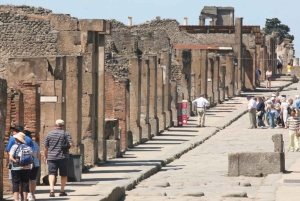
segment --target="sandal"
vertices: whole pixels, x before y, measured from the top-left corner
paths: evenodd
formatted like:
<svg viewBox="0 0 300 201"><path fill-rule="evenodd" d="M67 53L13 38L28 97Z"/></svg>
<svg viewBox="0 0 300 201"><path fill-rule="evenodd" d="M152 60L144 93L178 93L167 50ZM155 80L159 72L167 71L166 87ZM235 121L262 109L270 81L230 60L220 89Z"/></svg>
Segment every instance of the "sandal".
<svg viewBox="0 0 300 201"><path fill-rule="evenodd" d="M59 196L66 196L68 195L64 192L60 192Z"/></svg>
<svg viewBox="0 0 300 201"><path fill-rule="evenodd" d="M52 197L55 197L55 195L54 191L50 191L50 195L48 196Z"/></svg>

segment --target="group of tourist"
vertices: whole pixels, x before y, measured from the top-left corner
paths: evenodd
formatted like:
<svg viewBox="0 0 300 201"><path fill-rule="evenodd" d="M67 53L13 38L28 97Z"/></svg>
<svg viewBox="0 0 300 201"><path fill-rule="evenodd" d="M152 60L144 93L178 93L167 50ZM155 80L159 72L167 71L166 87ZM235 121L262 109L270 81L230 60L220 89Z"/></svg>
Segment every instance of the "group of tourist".
<svg viewBox="0 0 300 201"><path fill-rule="evenodd" d="M36 181L39 170L41 157L40 148L36 142L32 140L31 133L29 130L24 130L23 126L17 125L11 128L12 135L9 139L8 143L5 149L6 153L6 165L9 169L9 178L12 182L14 199L16 201L34 201L35 199ZM58 119L55 124L56 129L48 133L43 143L44 147L44 159L48 165L48 176L47 176L50 187L50 197L55 197L54 190L54 186L58 171L58 169L61 177L61 187L59 196L67 196L64 190L67 180L69 151L68 150L73 144L73 142L70 134L63 129L64 125L64 120Z"/></svg>
<svg viewBox="0 0 300 201"><path fill-rule="evenodd" d="M277 91L269 100L265 99L265 97L255 97L247 96L248 104L248 108L250 123L250 127L247 129L262 128L271 128L269 129L280 128L289 129L290 142L289 151L298 151L298 145L299 141L297 135L300 124L299 118L300 114L300 96L298 95L295 96L295 99L287 99L285 95L281 95Z"/></svg>

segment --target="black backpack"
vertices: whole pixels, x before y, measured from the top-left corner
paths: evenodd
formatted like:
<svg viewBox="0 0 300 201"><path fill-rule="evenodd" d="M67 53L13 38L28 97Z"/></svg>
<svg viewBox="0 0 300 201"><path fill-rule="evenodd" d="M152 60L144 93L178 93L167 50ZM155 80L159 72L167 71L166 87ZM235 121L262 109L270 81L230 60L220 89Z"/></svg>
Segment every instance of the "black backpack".
<svg viewBox="0 0 300 201"><path fill-rule="evenodd" d="M64 153L68 152L68 151L70 148L70 144L67 137L65 132L64 131L63 141L62 139L61 147L61 151Z"/></svg>

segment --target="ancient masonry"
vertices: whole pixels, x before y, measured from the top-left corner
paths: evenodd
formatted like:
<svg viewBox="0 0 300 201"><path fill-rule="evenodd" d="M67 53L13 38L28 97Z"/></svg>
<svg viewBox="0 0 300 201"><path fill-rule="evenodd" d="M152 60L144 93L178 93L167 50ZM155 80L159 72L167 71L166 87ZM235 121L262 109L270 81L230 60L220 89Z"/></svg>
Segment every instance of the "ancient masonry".
<svg viewBox="0 0 300 201"><path fill-rule="evenodd" d="M212 105L219 103L238 94L243 90L255 90L254 70L256 66L261 68L263 74L268 66L275 72L277 36L265 36L261 31L259 26L243 26L243 18L234 18L234 7L205 7L200 14L198 26L181 25L175 20L163 20L159 17L143 24L133 26L130 20L129 27L115 20L91 19L79 19L62 14L53 14L50 10L25 6L0 6L0 79L0 116L0 130L4 143L0 146L2 151L10 136L10 126L20 124L33 133L33 137L40 145L49 131L53 129L55 120L61 118L65 120L67 130L71 133L76 146L70 152L82 154L84 169L110 158L120 157L127 148L151 139L167 128L176 124L176 104L178 100L187 99L191 115L195 109L190 102L201 93L206 94ZM4 166L6 160L1 160L4 186L0 183L1 192L10 193L11 189L7 170ZM41 176L48 174L46 166L42 161ZM285 51L284 45L281 50L289 60L294 54ZM205 19L212 19L209 25L205 25Z"/></svg>

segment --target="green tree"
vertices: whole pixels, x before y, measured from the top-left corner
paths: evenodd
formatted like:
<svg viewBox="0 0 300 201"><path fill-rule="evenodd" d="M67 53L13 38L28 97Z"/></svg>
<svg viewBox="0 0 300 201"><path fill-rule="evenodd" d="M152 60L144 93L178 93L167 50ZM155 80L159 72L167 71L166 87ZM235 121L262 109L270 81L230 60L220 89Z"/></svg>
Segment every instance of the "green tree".
<svg viewBox="0 0 300 201"><path fill-rule="evenodd" d="M290 28L286 25L281 23L281 21L277 18L273 18L271 19L266 19L265 28L263 28L266 34L272 34L272 32L277 32L280 39L281 41L283 38L287 38L292 40L292 41L294 40L294 36L289 34L290 30Z"/></svg>

